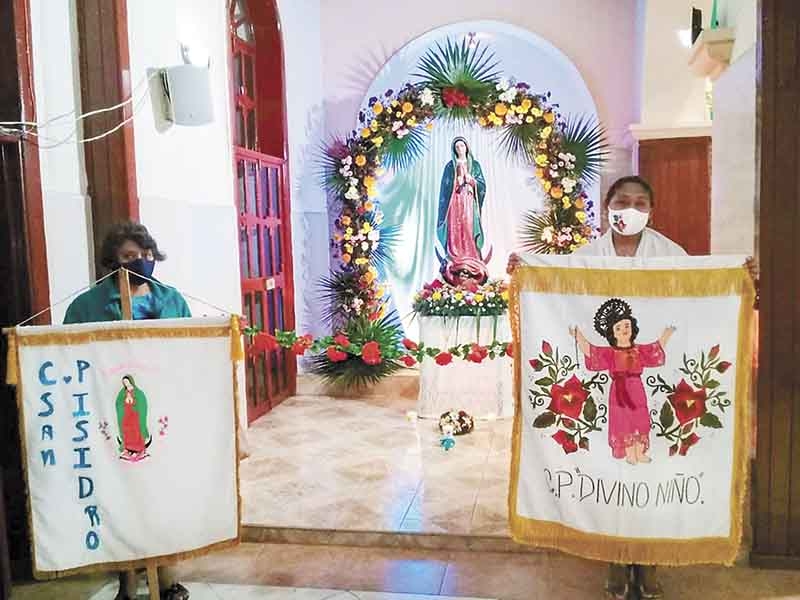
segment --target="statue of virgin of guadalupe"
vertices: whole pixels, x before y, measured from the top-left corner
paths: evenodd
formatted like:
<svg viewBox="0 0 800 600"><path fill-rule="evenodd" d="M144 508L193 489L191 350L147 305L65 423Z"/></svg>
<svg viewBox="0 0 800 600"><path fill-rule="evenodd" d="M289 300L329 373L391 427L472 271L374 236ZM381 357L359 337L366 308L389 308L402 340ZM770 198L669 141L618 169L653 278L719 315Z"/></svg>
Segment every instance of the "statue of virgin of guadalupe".
<svg viewBox="0 0 800 600"><path fill-rule="evenodd" d="M481 219L481 213L486 191L486 185L480 164L473 158L465 137L456 137L452 144L452 160L445 166L441 183L437 224L437 238L444 252L444 257L437 251L443 277L448 283L459 285L468 281L474 281L481 284L489 278L486 263L490 260L491 250L485 259L481 253L484 242L484 234Z"/></svg>

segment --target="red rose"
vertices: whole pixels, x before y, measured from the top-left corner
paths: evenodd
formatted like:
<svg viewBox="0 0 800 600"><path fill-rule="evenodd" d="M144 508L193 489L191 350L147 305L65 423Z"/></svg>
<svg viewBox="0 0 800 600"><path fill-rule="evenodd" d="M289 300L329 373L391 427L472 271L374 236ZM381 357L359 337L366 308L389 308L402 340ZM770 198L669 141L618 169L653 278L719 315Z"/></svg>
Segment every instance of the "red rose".
<svg viewBox="0 0 800 600"><path fill-rule="evenodd" d="M548 356L552 354L552 348L550 344L550 343L545 340L542 344L542 353Z"/></svg>
<svg viewBox="0 0 800 600"><path fill-rule="evenodd" d="M465 107L469 106L469 97L462 91L452 87L442 89L442 101L448 108L452 108L454 106Z"/></svg>
<svg viewBox="0 0 800 600"><path fill-rule="evenodd" d="M542 365L538 359L531 359L529 362L530 366L536 371L540 370Z"/></svg>
<svg viewBox="0 0 800 600"><path fill-rule="evenodd" d="M380 364L382 362L381 349L379 344L373 340L364 344L362 351L362 359L364 363L373 366Z"/></svg>
<svg viewBox="0 0 800 600"><path fill-rule="evenodd" d="M580 417L585 402L589 394L584 388L582 383L574 374L563 386L556 384L552 386L550 394L552 399L547 410L576 419Z"/></svg>
<svg viewBox="0 0 800 600"><path fill-rule="evenodd" d="M706 412L706 394L705 389L695 390L682 378L674 392L667 395L669 401L674 409L675 415L680 425L684 425L688 422L700 417Z"/></svg>
<svg viewBox="0 0 800 600"><path fill-rule="evenodd" d="M348 355L334 346L329 346L326 351L327 356L331 362L342 362L346 360Z"/></svg>
<svg viewBox="0 0 800 600"><path fill-rule="evenodd" d="M578 450L578 446L575 442L573 438L563 430L559 430L551 436L563 449L566 454L574 453Z"/></svg>
<svg viewBox="0 0 800 600"><path fill-rule="evenodd" d="M722 361L716 366L716 370L720 373L725 373L732 365L731 363L726 361Z"/></svg>
<svg viewBox="0 0 800 600"><path fill-rule="evenodd" d="M479 364L488 356L488 350L486 347L476 344L472 344L470 351L467 356L467 359L471 362Z"/></svg>
<svg viewBox="0 0 800 600"><path fill-rule="evenodd" d="M709 354L709 359L713 359L717 357L719 353L720 347L719 345L715 345L710 351Z"/></svg>
<svg viewBox="0 0 800 600"><path fill-rule="evenodd" d="M296 341L291 347L291 352L297 356L303 356L307 349L306 345L300 341Z"/></svg>
<svg viewBox="0 0 800 600"><path fill-rule="evenodd" d="M442 281L438 279L436 279L430 283L430 289L435 290L437 290L443 287Z"/></svg>
<svg viewBox="0 0 800 600"><path fill-rule="evenodd" d="M349 338L345 334L341 333L334 337L334 343L342 347L346 347L350 345Z"/></svg>
<svg viewBox="0 0 800 600"><path fill-rule="evenodd" d="M513 358L514 355L513 350L514 350L513 343L508 343L505 349L506 355Z"/></svg>
<svg viewBox="0 0 800 600"><path fill-rule="evenodd" d="M408 338L404 338L402 342L404 347L408 350L413 351L419 350L418 349L418 345L414 342Z"/></svg>
<svg viewBox="0 0 800 600"><path fill-rule="evenodd" d="M443 366L447 365L451 363L453 358L449 352L442 352L437 355L434 360L439 366Z"/></svg>
<svg viewBox="0 0 800 600"><path fill-rule="evenodd" d="M701 439L694 432L692 434L681 440L679 453L681 456L685 456L690 448L697 443Z"/></svg>
<svg viewBox="0 0 800 600"><path fill-rule="evenodd" d="M416 363L417 362L413 356L409 355L403 355L400 359L405 365L407 367L413 367Z"/></svg>

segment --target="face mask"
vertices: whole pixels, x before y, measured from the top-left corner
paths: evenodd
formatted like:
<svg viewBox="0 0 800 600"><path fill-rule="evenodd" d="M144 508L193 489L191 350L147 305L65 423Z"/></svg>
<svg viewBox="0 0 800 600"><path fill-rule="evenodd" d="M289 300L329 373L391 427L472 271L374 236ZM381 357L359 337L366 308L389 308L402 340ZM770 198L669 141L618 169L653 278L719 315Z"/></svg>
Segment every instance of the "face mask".
<svg viewBox="0 0 800 600"><path fill-rule="evenodd" d="M627 208L622 210L615 210L609 209L609 223L611 228L616 232L625 236L631 236L636 235L644 230L648 222L650 214L649 212L642 212L634 208Z"/></svg>
<svg viewBox="0 0 800 600"><path fill-rule="evenodd" d="M129 276L131 284L137 286L146 283L148 279L152 279L155 264L155 260L148 260L141 258L139 258L132 261L120 265L131 272Z"/></svg>

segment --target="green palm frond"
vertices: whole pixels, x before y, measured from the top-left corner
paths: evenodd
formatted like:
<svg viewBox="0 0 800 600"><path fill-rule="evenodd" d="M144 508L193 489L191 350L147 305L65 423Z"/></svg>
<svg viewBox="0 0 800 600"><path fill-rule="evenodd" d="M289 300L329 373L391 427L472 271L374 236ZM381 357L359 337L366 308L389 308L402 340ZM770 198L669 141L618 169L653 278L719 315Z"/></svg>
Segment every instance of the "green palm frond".
<svg viewBox="0 0 800 600"><path fill-rule="evenodd" d="M330 274L321 278L318 284L319 298L322 305L321 316L325 324L329 325L343 315L342 306L350 304L357 294L358 286L358 273L351 271L330 272Z"/></svg>
<svg viewBox="0 0 800 600"><path fill-rule="evenodd" d="M361 347L372 340L379 344L384 358L378 365L367 365L360 356L350 355L347 360L340 362L331 362L325 353L314 356L311 360L311 371L321 376L329 383L342 389L363 388L377 383L383 378L403 368L396 359L399 355L398 349L402 339L402 329L395 313L373 322L363 317L351 320L346 324L344 331L352 344Z"/></svg>
<svg viewBox="0 0 800 600"><path fill-rule="evenodd" d="M408 134L402 138L391 135L388 140L384 143L384 153L382 157L383 164L387 167L397 171L407 169L415 161L423 155L427 149L426 140L427 136L424 127L418 126L409 130Z"/></svg>
<svg viewBox="0 0 800 600"><path fill-rule="evenodd" d="M372 225L380 230L380 239L378 244L372 254L372 262L382 277L386 276L386 268L392 261L395 255L395 251L400 240L401 231L399 225L383 226L376 225L373 221Z"/></svg>
<svg viewBox="0 0 800 600"><path fill-rule="evenodd" d="M541 254L550 252L550 245L543 239L543 233L546 228L554 226L555 223L552 212L544 212L530 211L524 215L519 231L519 238L520 246L527 251Z"/></svg>
<svg viewBox="0 0 800 600"><path fill-rule="evenodd" d="M528 164L533 162L534 154L533 149L539 138L539 134L542 128L540 124L534 123L522 123L524 124L508 125L503 128L500 136L499 143L501 148L505 153L508 160L517 163L521 163Z"/></svg>
<svg viewBox="0 0 800 600"><path fill-rule="evenodd" d="M320 183L326 191L333 195L341 196L346 192L348 185L347 180L340 174L341 160L334 150L337 146L341 148L345 147L344 141L336 139L329 144L321 144L317 152L318 156L317 162L319 167L319 171L318 175Z"/></svg>
<svg viewBox="0 0 800 600"><path fill-rule="evenodd" d="M576 172L581 181L585 184L591 184L599 180L601 171L608 157L609 145L607 141L605 129L595 118L587 115L582 115L568 118L563 131L563 150L576 156Z"/></svg>

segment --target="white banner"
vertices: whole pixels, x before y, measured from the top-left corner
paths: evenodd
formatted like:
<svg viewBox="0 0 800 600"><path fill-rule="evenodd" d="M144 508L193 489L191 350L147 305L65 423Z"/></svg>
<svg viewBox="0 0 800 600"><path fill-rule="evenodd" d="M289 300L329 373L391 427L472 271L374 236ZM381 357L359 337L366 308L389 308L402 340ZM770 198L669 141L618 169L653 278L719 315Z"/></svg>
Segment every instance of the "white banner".
<svg viewBox="0 0 800 600"><path fill-rule="evenodd" d="M221 543L234 543L239 535L238 468L236 446L237 420L229 319L210 318L17 328L18 376L30 503L35 571L39 574L68 571L109 563L140 563L148 559L199 552Z"/></svg>
<svg viewBox="0 0 800 600"><path fill-rule="evenodd" d="M749 327L752 302L749 284L739 262L724 268L705 268L702 260L688 258L679 270L627 270L596 268L591 258L580 268L545 267L524 269L517 284L519 416L515 427L512 532L520 541L551 546L589 557L618 562L682 564L732 561L740 540L746 460L746 421L751 344Z"/></svg>

